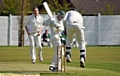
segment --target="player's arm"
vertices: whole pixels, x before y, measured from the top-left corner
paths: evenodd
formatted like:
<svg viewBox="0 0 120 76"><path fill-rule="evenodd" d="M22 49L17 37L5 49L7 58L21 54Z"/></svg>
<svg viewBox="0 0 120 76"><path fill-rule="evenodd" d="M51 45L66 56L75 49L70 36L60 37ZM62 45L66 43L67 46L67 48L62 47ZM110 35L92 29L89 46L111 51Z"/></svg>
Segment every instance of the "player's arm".
<svg viewBox="0 0 120 76"><path fill-rule="evenodd" d="M40 35L42 31L42 30L43 18L41 16L41 27L39 28L38 35Z"/></svg>
<svg viewBox="0 0 120 76"><path fill-rule="evenodd" d="M56 20L54 20L52 21L55 27L58 28L61 26L59 23L58 24Z"/></svg>
<svg viewBox="0 0 120 76"><path fill-rule="evenodd" d="M40 27L38 33L38 37L40 35L42 31L42 27Z"/></svg>
<svg viewBox="0 0 120 76"><path fill-rule="evenodd" d="M25 24L25 28L28 35L30 35L29 28L28 30L30 19L30 18L29 16L26 20Z"/></svg>
<svg viewBox="0 0 120 76"><path fill-rule="evenodd" d="M64 29L63 22L58 23L55 21L53 21L54 27L56 27L57 31L63 31Z"/></svg>
<svg viewBox="0 0 120 76"><path fill-rule="evenodd" d="M26 31L28 35L30 34L28 30L28 28L29 27L25 26Z"/></svg>

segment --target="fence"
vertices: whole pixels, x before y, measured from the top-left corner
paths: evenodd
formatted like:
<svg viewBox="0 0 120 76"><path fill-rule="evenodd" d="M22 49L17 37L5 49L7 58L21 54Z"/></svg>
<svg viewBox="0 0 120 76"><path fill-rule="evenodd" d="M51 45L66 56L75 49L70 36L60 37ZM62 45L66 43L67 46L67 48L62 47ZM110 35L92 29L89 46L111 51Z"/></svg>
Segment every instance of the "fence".
<svg viewBox="0 0 120 76"><path fill-rule="evenodd" d="M120 15L113 15L105 16L98 14L98 16L83 16L85 29L85 36L87 43L87 45L120 45ZM14 16L10 15L9 17L7 16L0 16L0 46L9 46L7 45L14 46L18 46L18 39L19 35L18 37L19 25L19 16ZM26 46L30 45L29 44L28 38L26 32L25 30L24 41L24 45ZM42 17L44 18L44 22L47 18L48 20L48 15L42 15ZM49 29L49 33L50 31L49 27L47 27L43 26L43 30L42 33L43 33L45 29Z"/></svg>

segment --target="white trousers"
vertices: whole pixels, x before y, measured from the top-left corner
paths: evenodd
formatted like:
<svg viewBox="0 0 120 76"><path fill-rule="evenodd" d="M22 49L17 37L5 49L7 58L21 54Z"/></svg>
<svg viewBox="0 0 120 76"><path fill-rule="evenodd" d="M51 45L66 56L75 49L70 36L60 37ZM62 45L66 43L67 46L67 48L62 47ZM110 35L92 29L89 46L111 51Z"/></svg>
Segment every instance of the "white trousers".
<svg viewBox="0 0 120 76"><path fill-rule="evenodd" d="M85 27L84 29L83 24L78 24L80 25L76 24L78 25L72 24L67 24L66 27L67 34L66 43L66 47L72 47L72 43L74 36L76 37L76 41L77 41L79 45L79 49L81 50L85 50L84 54L86 58L86 44L85 40L84 31ZM71 52L71 50L67 50L66 48L66 52Z"/></svg>
<svg viewBox="0 0 120 76"><path fill-rule="evenodd" d="M27 37L29 38L30 46L30 51L31 59L32 59L36 60L36 56L35 43L36 45L37 50L39 50L39 55L42 55L42 51L41 40L41 36L38 36L38 33L32 33Z"/></svg>
<svg viewBox="0 0 120 76"><path fill-rule="evenodd" d="M53 46L54 52L54 54L51 65L49 66L57 67L57 64L58 66L58 69L61 70L61 66L60 68L61 64L61 59L63 56L64 54L62 49L62 56L61 58L60 51L61 53L61 48L59 47L58 50L58 64L57 63L57 46L60 46L61 46L61 40L58 34L57 36L53 36L53 38L51 35L51 42Z"/></svg>

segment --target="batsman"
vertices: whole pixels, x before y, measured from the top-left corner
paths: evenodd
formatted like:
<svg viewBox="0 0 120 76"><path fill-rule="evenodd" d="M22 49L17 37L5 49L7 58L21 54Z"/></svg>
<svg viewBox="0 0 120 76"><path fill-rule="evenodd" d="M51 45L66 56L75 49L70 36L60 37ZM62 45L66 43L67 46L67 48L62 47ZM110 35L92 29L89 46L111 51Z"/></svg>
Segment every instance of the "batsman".
<svg viewBox="0 0 120 76"><path fill-rule="evenodd" d="M43 3L44 6L50 18L47 20L43 22L43 26L44 25L48 26L47 25L49 26L51 31L51 35L50 40L53 46L54 51L54 55L52 61L52 62L49 67L49 71L50 70L54 72L61 71L62 67L61 69L61 58L63 58L59 56L61 56L60 54L61 48L57 48L57 46L61 46L61 40L60 35L63 30L64 30L63 21L62 20L65 14L64 11L59 11L57 14L57 16L52 16L52 14L47 4L48 3ZM58 60L57 58L58 54L59 55ZM62 51L62 56L64 55Z"/></svg>

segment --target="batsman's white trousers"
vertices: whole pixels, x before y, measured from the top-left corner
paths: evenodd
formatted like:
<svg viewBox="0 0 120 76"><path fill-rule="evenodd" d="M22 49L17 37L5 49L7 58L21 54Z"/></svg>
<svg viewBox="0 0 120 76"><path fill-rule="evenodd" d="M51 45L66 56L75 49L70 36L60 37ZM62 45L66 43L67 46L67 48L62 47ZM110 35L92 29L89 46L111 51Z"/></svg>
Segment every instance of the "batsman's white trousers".
<svg viewBox="0 0 120 76"><path fill-rule="evenodd" d="M76 39L79 45L79 49L82 50L86 50L86 45L85 41L84 30L85 28L82 23L80 24L79 22L79 25L74 23L70 23L72 24L67 24L66 26L67 36L66 43L66 47L72 47L72 42L74 37L74 33L76 38ZM67 51L67 50L66 49L66 51Z"/></svg>
<svg viewBox="0 0 120 76"><path fill-rule="evenodd" d="M51 36L51 42L53 46L54 52L54 54L52 62L50 66L57 67L57 46L61 46L61 40L59 35L54 35L56 36ZM61 59L62 57L61 58L60 55L61 48L59 48L58 51L58 57L59 55L58 62L58 69L61 70L61 66L60 68L61 63ZM65 55L64 54L62 49L62 56Z"/></svg>
<svg viewBox="0 0 120 76"><path fill-rule="evenodd" d="M28 36L30 44L30 51L31 59L35 59L36 61L36 55L35 44L36 42L36 47L39 51L39 55L42 55L42 51L41 40L41 36L42 35L38 36L38 33L32 33L29 35Z"/></svg>

